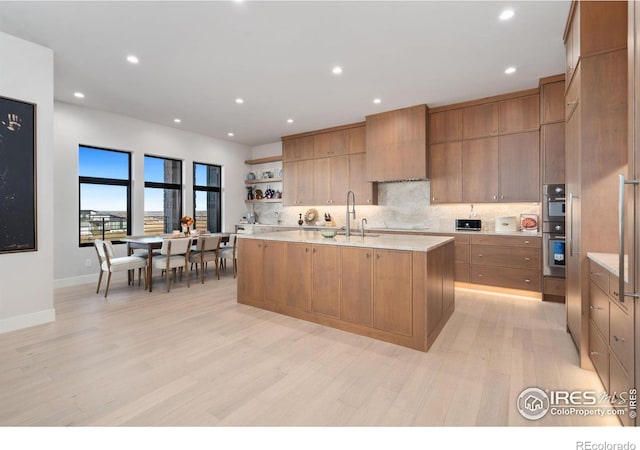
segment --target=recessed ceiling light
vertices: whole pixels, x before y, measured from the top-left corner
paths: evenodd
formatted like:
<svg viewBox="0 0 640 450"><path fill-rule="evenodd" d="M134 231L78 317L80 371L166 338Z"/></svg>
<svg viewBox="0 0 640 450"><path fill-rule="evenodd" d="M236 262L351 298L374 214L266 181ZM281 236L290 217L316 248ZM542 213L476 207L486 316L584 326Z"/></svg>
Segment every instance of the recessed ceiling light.
<svg viewBox="0 0 640 450"><path fill-rule="evenodd" d="M336 66L332 69L332 73L338 75L338 74L342 74L343 70L341 66Z"/></svg>
<svg viewBox="0 0 640 450"><path fill-rule="evenodd" d="M287 119L287 123L293 123L294 121L294 120L290 118L291 119Z"/></svg>
<svg viewBox="0 0 640 450"><path fill-rule="evenodd" d="M516 72L516 68L514 67L509 67L503 72L506 74L512 74Z"/></svg>
<svg viewBox="0 0 640 450"><path fill-rule="evenodd" d="M86 96L83 93L79 92L75 92L74 95L77 98L83 98Z"/></svg>
<svg viewBox="0 0 640 450"><path fill-rule="evenodd" d="M230 132L226 134L230 137L233 137L234 135L234 133L232 132Z"/></svg>
<svg viewBox="0 0 640 450"><path fill-rule="evenodd" d="M237 104L243 104L244 102L245 101L241 98L236 98L235 101Z"/></svg>
<svg viewBox="0 0 640 450"><path fill-rule="evenodd" d="M503 21L509 20L509 19L513 18L515 14L513 10L511 9L506 9L499 15L499 19Z"/></svg>
<svg viewBox="0 0 640 450"><path fill-rule="evenodd" d="M181 123L181 119L179 118L174 118L174 122L177 123Z"/></svg>
<svg viewBox="0 0 640 450"><path fill-rule="evenodd" d="M379 104L381 103L381 99L379 98L375 98L373 101L374 104Z"/></svg>
<svg viewBox="0 0 640 450"><path fill-rule="evenodd" d="M139 62L139 58L134 55L128 55L127 58L126 58L129 63L134 64L138 64Z"/></svg>

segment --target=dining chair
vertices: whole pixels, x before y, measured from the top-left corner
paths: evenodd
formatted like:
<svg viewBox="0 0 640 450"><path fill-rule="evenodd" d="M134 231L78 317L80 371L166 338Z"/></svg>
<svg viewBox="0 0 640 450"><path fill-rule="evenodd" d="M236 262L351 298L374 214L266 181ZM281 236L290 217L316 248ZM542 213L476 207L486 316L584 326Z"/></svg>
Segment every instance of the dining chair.
<svg viewBox="0 0 640 450"><path fill-rule="evenodd" d="M231 235L229 239L229 245L220 248L219 254L220 256L220 264L226 267L225 261L228 259L232 260L234 279L237 275L237 235Z"/></svg>
<svg viewBox="0 0 640 450"><path fill-rule="evenodd" d="M190 287L189 270L189 257L191 250L192 238L168 238L163 240L162 246L160 250L161 255L153 259L154 266L165 271L166 283L168 293L170 290L170 268L173 272L174 285L176 281L176 268L186 271L187 286ZM182 271L180 276L182 279Z"/></svg>
<svg viewBox="0 0 640 450"><path fill-rule="evenodd" d="M219 262L218 258L220 245L220 236L199 236L196 247L190 252L189 260L191 263L196 265L196 275L198 272L198 265L200 265L200 269L201 283L204 284L205 265L210 261L214 261L216 266L216 274L218 279L220 279L219 268Z"/></svg>
<svg viewBox="0 0 640 450"><path fill-rule="evenodd" d="M144 273L145 281L145 290L147 285L146 272L146 259L136 256L115 257L115 253L111 241L106 241L99 239L95 239L94 244L98 257L100 267L99 278L96 293L99 293L100 286L102 281L103 273L107 272L107 281L105 293L105 298L107 297L110 285L111 275L116 272L133 271L134 282L135 280L135 269L138 269L138 284L140 284L141 274Z"/></svg>

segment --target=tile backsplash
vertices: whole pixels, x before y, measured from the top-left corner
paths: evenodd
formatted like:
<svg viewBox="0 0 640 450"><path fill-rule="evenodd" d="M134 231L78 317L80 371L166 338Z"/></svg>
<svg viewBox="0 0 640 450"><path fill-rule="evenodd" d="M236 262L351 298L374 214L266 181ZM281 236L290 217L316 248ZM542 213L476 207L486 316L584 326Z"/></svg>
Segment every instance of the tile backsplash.
<svg viewBox="0 0 640 450"><path fill-rule="evenodd" d="M356 206L356 220L352 222L352 227L359 228L362 218L367 218L367 228L376 228L428 229L432 231L452 231L455 227L455 219L473 218L482 220L483 230L494 231L496 217L514 216L519 220L520 214L534 214L541 215L541 203L483 203L473 204L473 211L470 204L430 204L430 181L403 181L405 182L378 183L378 206ZM284 207L278 203L254 204L253 207L259 224L279 224L296 227L300 212L304 215L309 208L315 208L322 219L324 213L332 214L337 226L344 226L346 218L346 205L332 206L321 205L302 207ZM247 211L250 213L252 205L247 205Z"/></svg>

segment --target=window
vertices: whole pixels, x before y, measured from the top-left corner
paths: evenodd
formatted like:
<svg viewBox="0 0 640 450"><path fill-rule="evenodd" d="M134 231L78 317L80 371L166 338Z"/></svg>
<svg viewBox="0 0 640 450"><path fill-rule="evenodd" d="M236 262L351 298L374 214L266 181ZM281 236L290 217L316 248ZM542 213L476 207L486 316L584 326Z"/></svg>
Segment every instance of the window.
<svg viewBox="0 0 640 450"><path fill-rule="evenodd" d="M130 233L131 225L131 173L130 154L125 152L79 145L79 174L80 210L79 217L80 225L79 246L92 246L95 239L108 239L117 241Z"/></svg>
<svg viewBox="0 0 640 450"><path fill-rule="evenodd" d="M156 235L164 233L170 233L174 230L180 230L180 219L182 215L182 161L145 155L144 162L145 191L144 196L144 235Z"/></svg>
<svg viewBox="0 0 640 450"><path fill-rule="evenodd" d="M194 198L195 226L197 230L202 231L221 232L221 166L198 163L193 162L194 183Z"/></svg>

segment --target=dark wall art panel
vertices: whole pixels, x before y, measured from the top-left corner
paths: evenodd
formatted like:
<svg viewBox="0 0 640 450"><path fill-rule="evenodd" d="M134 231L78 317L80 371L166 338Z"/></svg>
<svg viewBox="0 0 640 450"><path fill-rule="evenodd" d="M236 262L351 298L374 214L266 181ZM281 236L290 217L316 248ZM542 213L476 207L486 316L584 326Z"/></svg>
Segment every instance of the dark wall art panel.
<svg viewBox="0 0 640 450"><path fill-rule="evenodd" d="M36 140L35 135L36 123L36 105L0 96L0 253L28 251L37 251L36 183Z"/></svg>

